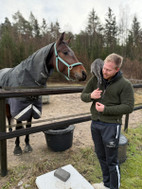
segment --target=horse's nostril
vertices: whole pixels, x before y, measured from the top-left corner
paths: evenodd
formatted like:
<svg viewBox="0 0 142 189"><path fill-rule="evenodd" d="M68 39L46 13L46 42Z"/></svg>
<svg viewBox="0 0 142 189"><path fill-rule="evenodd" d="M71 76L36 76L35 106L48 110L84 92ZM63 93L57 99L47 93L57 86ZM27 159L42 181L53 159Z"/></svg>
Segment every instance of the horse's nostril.
<svg viewBox="0 0 142 189"><path fill-rule="evenodd" d="M87 76L85 71L82 71L82 75L83 81L86 80Z"/></svg>

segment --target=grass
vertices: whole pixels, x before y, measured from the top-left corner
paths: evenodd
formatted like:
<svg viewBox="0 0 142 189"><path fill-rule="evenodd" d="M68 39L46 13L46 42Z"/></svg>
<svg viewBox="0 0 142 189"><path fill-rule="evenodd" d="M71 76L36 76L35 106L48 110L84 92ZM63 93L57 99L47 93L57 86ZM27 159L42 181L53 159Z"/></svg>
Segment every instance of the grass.
<svg viewBox="0 0 142 189"><path fill-rule="evenodd" d="M139 92L135 93L134 92L135 104L136 105L141 105L142 103L142 91Z"/></svg>
<svg viewBox="0 0 142 189"><path fill-rule="evenodd" d="M142 165L141 167L142 161L142 126L139 127L135 129L129 129L129 132L126 134L124 135L129 139L129 143L127 151L127 160L124 164L123 163L121 167L122 179L122 185L121 185L123 189L131 189L135 188L140 189L142 188Z"/></svg>
<svg viewBox="0 0 142 189"><path fill-rule="evenodd" d="M5 183L1 187L1 189L11 189L11 188L15 189L21 187L16 187L21 180L21 185L25 188L32 189L36 189L35 181L36 177L45 173L53 170L57 168L68 164L72 164L90 183L98 182L102 182L102 177L100 167L97 159L91 147L88 147L74 151L71 149L67 150L64 152L52 152L48 153L48 158L47 156L43 159L30 165L27 164L15 167L14 169L9 170L9 174L5 177L0 179L5 179ZM125 133L125 135L128 139L127 154L127 159L125 163L121 164L121 188L124 189L135 189L133 188L142 189L142 165L141 167L142 159L142 134L141 136L142 130L142 125L135 129L129 129L128 133Z"/></svg>

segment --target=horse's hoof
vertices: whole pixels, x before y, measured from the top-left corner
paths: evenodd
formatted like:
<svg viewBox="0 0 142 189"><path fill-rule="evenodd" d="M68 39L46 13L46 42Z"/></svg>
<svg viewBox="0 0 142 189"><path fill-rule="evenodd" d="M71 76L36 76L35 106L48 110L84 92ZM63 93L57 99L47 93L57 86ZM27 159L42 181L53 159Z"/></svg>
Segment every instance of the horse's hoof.
<svg viewBox="0 0 142 189"><path fill-rule="evenodd" d="M32 152L33 149L32 148L30 145L31 144L27 144L24 149L24 151L25 153Z"/></svg>
<svg viewBox="0 0 142 189"><path fill-rule="evenodd" d="M14 155L18 155L17 156L22 154L22 150L20 146L15 146L13 154L14 152Z"/></svg>

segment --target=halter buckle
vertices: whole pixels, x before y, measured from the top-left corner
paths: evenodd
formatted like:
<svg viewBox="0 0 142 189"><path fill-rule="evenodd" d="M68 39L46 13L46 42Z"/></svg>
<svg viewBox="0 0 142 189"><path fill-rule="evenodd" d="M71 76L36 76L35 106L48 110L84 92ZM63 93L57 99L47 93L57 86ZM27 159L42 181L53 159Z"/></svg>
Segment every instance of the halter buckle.
<svg viewBox="0 0 142 189"><path fill-rule="evenodd" d="M73 66L71 65L69 65L68 68L70 70L72 70Z"/></svg>

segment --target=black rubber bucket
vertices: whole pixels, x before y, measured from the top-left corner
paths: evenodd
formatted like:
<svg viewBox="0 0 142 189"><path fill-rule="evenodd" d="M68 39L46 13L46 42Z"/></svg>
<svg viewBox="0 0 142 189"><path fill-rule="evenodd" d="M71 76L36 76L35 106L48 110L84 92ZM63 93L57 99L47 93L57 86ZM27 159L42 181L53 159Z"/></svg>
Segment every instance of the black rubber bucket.
<svg viewBox="0 0 142 189"><path fill-rule="evenodd" d="M124 162L125 162L126 158L127 158L126 154L128 141L126 137L122 134L120 134L119 144L118 153L118 159L120 164Z"/></svg>
<svg viewBox="0 0 142 189"><path fill-rule="evenodd" d="M69 125L71 126L60 128L62 129L57 129L44 131L45 136L46 140L46 142L49 148L54 151L56 152L59 151L64 151L68 149L72 146L73 137L74 125Z"/></svg>

